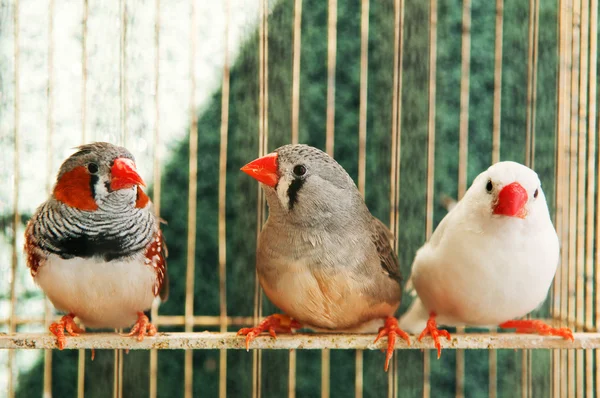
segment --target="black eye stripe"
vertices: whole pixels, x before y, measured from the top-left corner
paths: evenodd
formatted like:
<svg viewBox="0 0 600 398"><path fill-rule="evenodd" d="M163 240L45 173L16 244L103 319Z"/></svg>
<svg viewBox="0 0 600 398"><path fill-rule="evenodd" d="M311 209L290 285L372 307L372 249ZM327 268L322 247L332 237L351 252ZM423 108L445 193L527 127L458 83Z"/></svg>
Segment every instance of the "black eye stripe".
<svg viewBox="0 0 600 398"><path fill-rule="evenodd" d="M292 210L298 199L298 192L301 188L304 183L304 179L299 178L295 178L290 184L288 188L287 193L289 200L289 205L288 203L289 210Z"/></svg>

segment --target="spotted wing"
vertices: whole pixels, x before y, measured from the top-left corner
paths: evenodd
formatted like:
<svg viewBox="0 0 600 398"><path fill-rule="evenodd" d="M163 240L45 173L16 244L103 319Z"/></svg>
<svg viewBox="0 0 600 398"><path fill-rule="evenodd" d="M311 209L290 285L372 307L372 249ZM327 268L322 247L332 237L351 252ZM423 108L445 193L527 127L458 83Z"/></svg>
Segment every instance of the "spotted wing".
<svg viewBox="0 0 600 398"><path fill-rule="evenodd" d="M27 266L30 270L32 277L36 277L39 267L43 266L46 260L46 256L42 249L39 246L34 236L33 226L34 218L32 218L28 223L25 232L25 240L24 249L26 257L26 262Z"/></svg>
<svg viewBox="0 0 600 398"><path fill-rule="evenodd" d="M155 296L160 295L161 301L166 301L168 297L168 279L166 258L168 254L167 249L162 232L158 229L151 243L146 250L146 264L153 267L156 272L156 281L153 288L153 292Z"/></svg>

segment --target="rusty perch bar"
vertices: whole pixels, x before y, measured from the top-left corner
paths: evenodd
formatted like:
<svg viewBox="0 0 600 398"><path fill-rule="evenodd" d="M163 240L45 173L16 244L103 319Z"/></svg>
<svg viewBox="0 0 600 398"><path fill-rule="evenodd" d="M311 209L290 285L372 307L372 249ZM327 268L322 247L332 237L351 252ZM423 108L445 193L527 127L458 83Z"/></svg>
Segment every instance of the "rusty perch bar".
<svg viewBox="0 0 600 398"><path fill-rule="evenodd" d="M114 333L89 333L76 337L67 337L66 349L237 349L245 349L245 340L234 333L197 332L193 333L160 333L153 337L146 337L141 343L131 337L121 336ZM571 342L558 337L508 333L469 333L465 334L453 334L451 341L441 339L443 349L600 349L600 333L574 333L575 340ZM279 335L275 340L269 336L260 336L250 344L252 349L367 349L371 350L386 348L387 341L382 340L374 344L375 334L308 334L298 333L293 335ZM55 337L44 333L24 333L8 334L0 333L0 349L48 349L55 348ZM410 347L403 341L397 342L396 349L433 349L432 340L428 337L421 342L417 341L416 336L412 336Z"/></svg>

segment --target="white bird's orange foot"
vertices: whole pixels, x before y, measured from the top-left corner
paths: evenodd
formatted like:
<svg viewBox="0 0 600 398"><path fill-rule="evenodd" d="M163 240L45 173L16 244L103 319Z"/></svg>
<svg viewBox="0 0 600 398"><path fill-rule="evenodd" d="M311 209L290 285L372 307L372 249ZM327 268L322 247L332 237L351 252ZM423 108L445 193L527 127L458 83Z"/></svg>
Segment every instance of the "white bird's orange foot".
<svg viewBox="0 0 600 398"><path fill-rule="evenodd" d="M393 355L397 336L399 336L406 341L409 346L410 344L410 339L407 333L399 328L398 321L395 317L390 316L385 319L384 326L380 328L377 336L374 342L375 343L382 337L388 335L388 344L386 352L386 358L384 366L384 371L388 371L390 359Z"/></svg>
<svg viewBox="0 0 600 398"><path fill-rule="evenodd" d="M434 312L431 312L428 320L426 326L420 335L417 341L421 341L423 337L429 334L432 338L435 346L437 350L437 358L439 359L441 355L441 345L439 339L439 335L446 337L449 341L451 338L450 334L447 330L443 330L438 329L435 319L436 315Z"/></svg>
<svg viewBox="0 0 600 398"><path fill-rule="evenodd" d="M79 336L79 333L85 332L85 330L80 328L74 321L75 314L69 313L61 318L60 321L52 323L49 327L49 331L57 337L57 343L59 350L63 350L66 343L65 329L70 336Z"/></svg>
<svg viewBox="0 0 600 398"><path fill-rule="evenodd" d="M126 336L133 336L137 333L137 340L142 341L145 336L154 336L157 332L157 328L152 324L150 322L147 316L142 312L138 312L138 318L137 322L133 326L131 330Z"/></svg>
<svg viewBox="0 0 600 398"><path fill-rule="evenodd" d="M274 314L267 317L256 326L251 328L243 328L238 331L237 335L246 335L246 342L245 342L247 351L248 351L250 342L263 332L267 330L273 338L277 338L276 332L283 333L292 333L294 329L300 329L302 326L299 322L284 314Z"/></svg>
<svg viewBox="0 0 600 398"><path fill-rule="evenodd" d="M541 335L548 335L559 336L574 341L573 332L568 328L554 328L547 324L539 320L510 320L499 325L501 328L516 329L516 333L537 333Z"/></svg>

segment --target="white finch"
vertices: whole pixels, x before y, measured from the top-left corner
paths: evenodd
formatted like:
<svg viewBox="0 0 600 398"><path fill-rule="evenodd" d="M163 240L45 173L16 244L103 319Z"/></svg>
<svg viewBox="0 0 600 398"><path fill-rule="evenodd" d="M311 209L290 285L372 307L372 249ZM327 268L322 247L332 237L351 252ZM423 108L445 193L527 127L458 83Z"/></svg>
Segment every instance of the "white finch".
<svg viewBox="0 0 600 398"><path fill-rule="evenodd" d="M391 245L392 235L383 223L371 215L353 181L343 168L326 153L307 145L286 145L240 169L262 183L269 207L269 216L259 236L256 267L261 286L269 299L289 316L278 314L269 316L256 327L242 329L237 333L246 335L246 346L263 331L268 331L275 338L275 331L291 332L302 325L318 330L360 332L373 332L384 322L375 341L388 334L388 345L384 369L387 370L398 335L409 343L409 336L399 329L394 313L400 305L401 291L398 261Z"/></svg>
<svg viewBox="0 0 600 398"><path fill-rule="evenodd" d="M63 350L66 342L65 329L72 337L83 331L75 323L73 318L77 317L87 326L95 328L119 328L134 325L129 335L137 334L139 341L146 335L155 335L156 329L142 312L149 309L156 296L167 297L165 248L157 217L153 213L151 202L139 186L145 183L136 171L133 157L127 149L107 143L98 142L82 146L61 165L52 194L36 211L27 225L25 236L25 250L28 266L35 281L42 289L56 308L67 313L60 321L52 324L49 330L57 337L58 347Z"/></svg>
<svg viewBox="0 0 600 398"><path fill-rule="evenodd" d="M464 196L440 223L427 243L417 251L412 267L411 281L418 296L400 322L401 326L414 334L422 330L419 340L430 333L440 356L441 350L439 335L450 338L448 331L437 329L437 324L452 326L499 326L503 328L516 328L518 332L561 336L573 340L572 332L566 328L556 329L538 320L513 320L529 313L544 301L556 271L559 259L559 241L551 220L539 178L535 172L523 165L513 162L501 162L493 165L477 177Z"/></svg>

